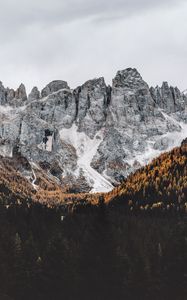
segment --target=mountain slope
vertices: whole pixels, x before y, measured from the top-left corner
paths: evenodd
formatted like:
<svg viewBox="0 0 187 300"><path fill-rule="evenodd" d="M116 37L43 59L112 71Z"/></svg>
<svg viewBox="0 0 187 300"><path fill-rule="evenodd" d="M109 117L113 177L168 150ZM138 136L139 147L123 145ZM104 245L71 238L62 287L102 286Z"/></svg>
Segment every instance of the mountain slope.
<svg viewBox="0 0 187 300"><path fill-rule="evenodd" d="M64 181L63 184L64 188L59 180L49 172L44 171L44 166L38 166L33 163L29 163L28 160L21 156L17 156L13 158L8 158L0 157L0 203L7 206L15 204L15 203L20 205L21 203L27 205L32 202L36 202L47 205L50 207L59 207L57 206L71 207L81 204L97 203L97 194L79 193L80 189L84 191L85 187L83 183L84 180L80 177L78 181L74 183L73 178L69 177L69 182Z"/></svg>
<svg viewBox="0 0 187 300"><path fill-rule="evenodd" d="M175 209L179 211L187 211L187 144L185 139L180 147L175 148L170 152L162 154L148 165L140 169L130 176L118 187L106 196L106 201L113 205L119 204L127 206L130 210L142 209L143 210L158 208L165 210Z"/></svg>

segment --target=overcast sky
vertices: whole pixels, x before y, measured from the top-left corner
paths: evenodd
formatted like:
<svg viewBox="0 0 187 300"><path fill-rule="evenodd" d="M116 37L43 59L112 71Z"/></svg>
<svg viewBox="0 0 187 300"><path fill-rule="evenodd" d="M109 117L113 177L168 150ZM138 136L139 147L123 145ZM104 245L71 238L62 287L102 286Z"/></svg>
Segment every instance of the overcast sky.
<svg viewBox="0 0 187 300"><path fill-rule="evenodd" d="M51 81L57 79L67 80L72 89L88 80L100 76L105 76L106 82L110 84L117 71L130 67L136 67L150 85L160 85L162 81L167 80L172 85L177 85L182 90L187 89L187 1L182 0L53 0L0 0L0 80L7 86L15 88L22 82L26 85L28 91L35 85L41 88Z"/></svg>

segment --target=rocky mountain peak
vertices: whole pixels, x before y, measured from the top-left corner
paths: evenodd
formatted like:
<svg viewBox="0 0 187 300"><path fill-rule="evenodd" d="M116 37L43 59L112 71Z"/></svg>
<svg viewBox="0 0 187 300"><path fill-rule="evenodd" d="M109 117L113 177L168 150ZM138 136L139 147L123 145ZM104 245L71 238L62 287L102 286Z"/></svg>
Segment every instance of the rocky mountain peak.
<svg viewBox="0 0 187 300"><path fill-rule="evenodd" d="M106 84L104 78L105 77L99 77L101 78L97 78L90 80L86 81L82 86L82 89L84 89L84 88L91 92L92 91L96 89L106 88Z"/></svg>
<svg viewBox="0 0 187 300"><path fill-rule="evenodd" d="M53 81L46 85L46 86L43 90L42 88L41 95L43 97L45 97L49 95L62 89L69 89L69 87L66 81L59 80L55 80Z"/></svg>
<svg viewBox="0 0 187 300"><path fill-rule="evenodd" d="M161 86L162 90L169 90L170 89L169 85L167 81L164 81L162 84L162 88Z"/></svg>
<svg viewBox="0 0 187 300"><path fill-rule="evenodd" d="M2 81L0 81L0 89L5 89L3 85Z"/></svg>
<svg viewBox="0 0 187 300"><path fill-rule="evenodd" d="M187 98L177 87L169 86L168 82L166 81L164 81L161 87L156 86L156 88L151 87L150 90L151 95L155 102L160 108L165 110L169 113L173 113L179 111L184 110L187 102Z"/></svg>
<svg viewBox="0 0 187 300"><path fill-rule="evenodd" d="M0 82L0 105L2 105L6 103L6 91L1 81Z"/></svg>
<svg viewBox="0 0 187 300"><path fill-rule="evenodd" d="M147 87L147 85L143 79L142 78L139 72L134 68L127 68L127 69L120 71L118 71L114 79L113 80L113 87L116 88L124 88L128 89L133 90L141 88L145 86Z"/></svg>
<svg viewBox="0 0 187 300"><path fill-rule="evenodd" d="M40 98L40 92L37 87L33 87L33 88L28 96L28 100L30 101L37 100Z"/></svg>
<svg viewBox="0 0 187 300"><path fill-rule="evenodd" d="M27 95L25 86L22 82L19 87L15 92L15 98L17 99L21 99L22 101L26 101L27 99Z"/></svg>

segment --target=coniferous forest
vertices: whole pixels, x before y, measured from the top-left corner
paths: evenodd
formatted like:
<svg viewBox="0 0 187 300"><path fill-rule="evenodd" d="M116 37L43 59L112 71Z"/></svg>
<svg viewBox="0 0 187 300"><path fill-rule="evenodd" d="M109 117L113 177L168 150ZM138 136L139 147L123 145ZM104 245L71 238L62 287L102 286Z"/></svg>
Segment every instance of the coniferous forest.
<svg viewBox="0 0 187 300"><path fill-rule="evenodd" d="M187 300L187 216L186 212L187 194L187 167L186 160L187 146L185 142L181 147L161 156L148 166L138 171L112 192L106 195L97 195L98 201L79 202L75 206L62 203L57 206L37 202L28 197L17 199L15 195L11 195L11 199L1 197L0 212L0 299L13 300L21 299L52 300L64 299L71 300L86 299L95 300L112 299L143 300L149 299L158 300Z"/></svg>

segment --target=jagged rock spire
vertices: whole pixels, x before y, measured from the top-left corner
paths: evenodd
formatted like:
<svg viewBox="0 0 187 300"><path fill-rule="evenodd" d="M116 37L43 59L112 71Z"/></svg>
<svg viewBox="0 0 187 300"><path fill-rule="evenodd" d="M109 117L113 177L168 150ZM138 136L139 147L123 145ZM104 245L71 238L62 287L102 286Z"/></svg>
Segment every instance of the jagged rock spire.
<svg viewBox="0 0 187 300"><path fill-rule="evenodd" d="M1 81L0 82L0 105L4 105L6 102L6 90L3 85Z"/></svg>
<svg viewBox="0 0 187 300"><path fill-rule="evenodd" d="M40 98L40 93L37 87L33 87L33 88L30 93L28 97L29 102L30 101L37 100Z"/></svg>
<svg viewBox="0 0 187 300"><path fill-rule="evenodd" d="M27 99L27 95L25 86L22 82L19 87L15 92L15 98L17 99L21 99L22 101L26 101Z"/></svg>
<svg viewBox="0 0 187 300"><path fill-rule="evenodd" d="M183 93L181 93L179 89L176 87L169 86L168 82L164 81L161 87L157 86L155 88L151 87L150 90L151 95L156 104L162 109L166 110L166 112L171 113L172 113L183 110L185 109L186 97Z"/></svg>

